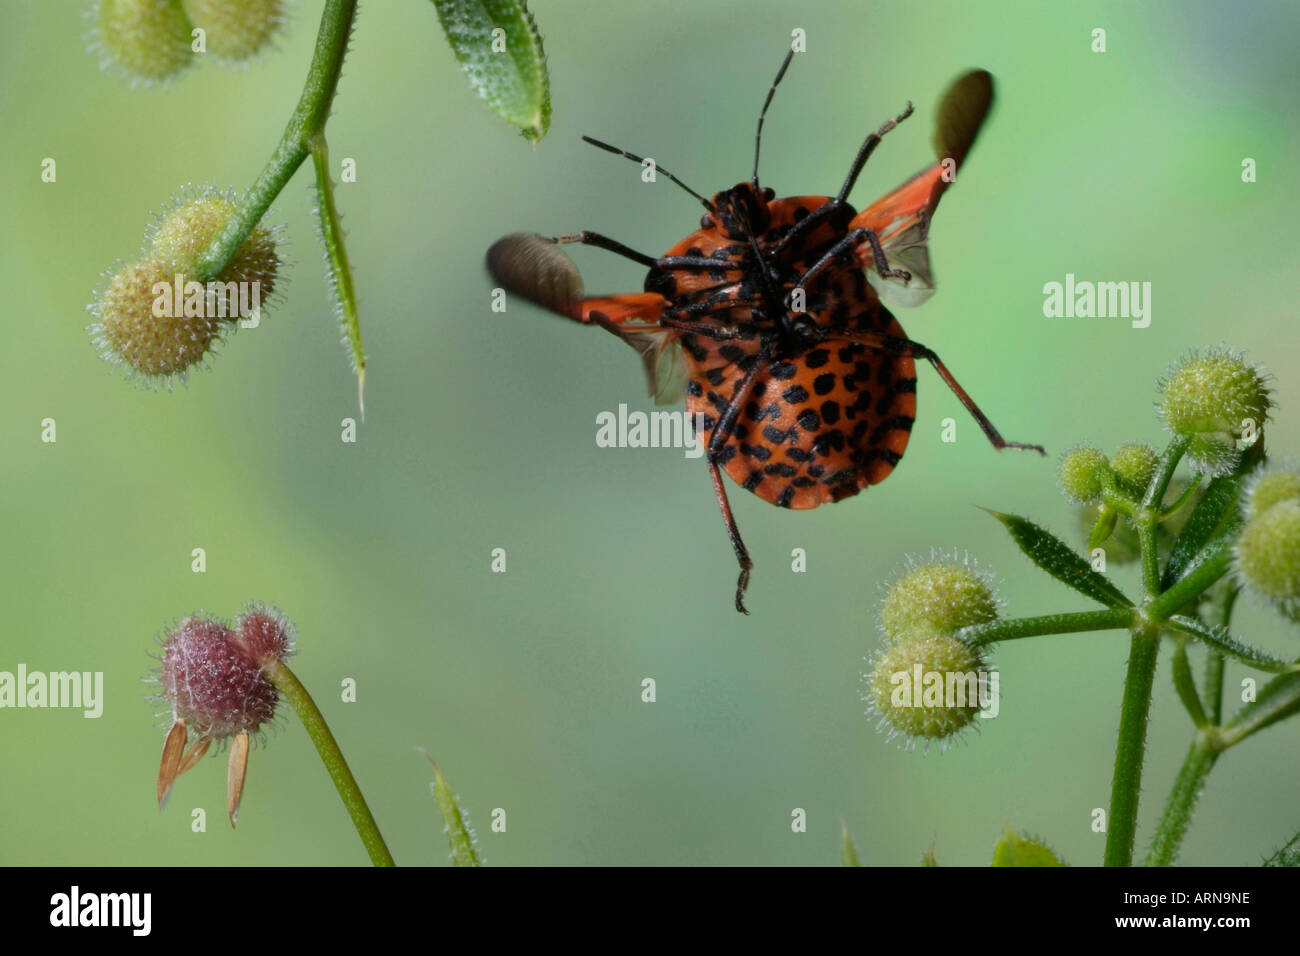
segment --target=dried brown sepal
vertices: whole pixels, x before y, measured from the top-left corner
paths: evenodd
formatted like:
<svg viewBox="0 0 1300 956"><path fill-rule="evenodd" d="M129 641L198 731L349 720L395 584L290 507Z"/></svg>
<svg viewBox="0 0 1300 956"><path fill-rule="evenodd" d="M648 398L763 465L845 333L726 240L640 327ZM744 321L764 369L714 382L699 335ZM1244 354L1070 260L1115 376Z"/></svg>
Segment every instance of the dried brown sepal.
<svg viewBox="0 0 1300 956"><path fill-rule="evenodd" d="M196 766L207 751L214 738L205 735L199 738L190 748L181 761L176 773L178 777Z"/></svg>
<svg viewBox="0 0 1300 956"><path fill-rule="evenodd" d="M241 733L231 738L231 742L228 769L228 816L233 829L236 825L245 781L250 743L250 739L248 733Z"/></svg>
<svg viewBox="0 0 1300 956"><path fill-rule="evenodd" d="M157 799L161 810L164 806L175 778L181 773L180 766L188 734L184 720L175 720L166 737L161 755L160 766L157 781Z"/></svg>

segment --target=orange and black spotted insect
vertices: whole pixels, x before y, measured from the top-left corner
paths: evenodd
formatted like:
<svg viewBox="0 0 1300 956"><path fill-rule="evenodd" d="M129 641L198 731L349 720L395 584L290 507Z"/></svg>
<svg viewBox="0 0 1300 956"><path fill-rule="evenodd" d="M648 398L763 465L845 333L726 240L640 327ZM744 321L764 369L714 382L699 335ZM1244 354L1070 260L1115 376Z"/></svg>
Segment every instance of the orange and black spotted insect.
<svg viewBox="0 0 1300 956"><path fill-rule="evenodd" d="M655 259L600 234L583 232L550 238L520 232L496 241L487 254L487 268L501 286L567 318L603 327L636 349L643 359L652 393L661 405L685 398L692 421L701 423L712 483L740 569L734 604L742 613L752 562L737 528L720 474L723 469L743 488L782 508L808 509L852 496L890 476L905 452L916 414L916 358L929 362L977 422L995 448L1044 449L1005 440L931 349L910 339L881 299L906 307L923 302L934 290L926 242L932 213L965 159L993 103L993 80L983 69L965 73L951 84L938 107L934 145L937 161L859 213L846 201L864 166L882 138L912 113L912 105L865 138L837 195L780 198L758 182L758 160L765 115L794 55L788 52L759 113L752 178L706 199L660 166L657 170L700 201L706 210L698 230ZM609 250L650 269L642 293L585 297L578 269L559 246L576 242ZM585 136L586 142L642 164L643 158Z"/></svg>

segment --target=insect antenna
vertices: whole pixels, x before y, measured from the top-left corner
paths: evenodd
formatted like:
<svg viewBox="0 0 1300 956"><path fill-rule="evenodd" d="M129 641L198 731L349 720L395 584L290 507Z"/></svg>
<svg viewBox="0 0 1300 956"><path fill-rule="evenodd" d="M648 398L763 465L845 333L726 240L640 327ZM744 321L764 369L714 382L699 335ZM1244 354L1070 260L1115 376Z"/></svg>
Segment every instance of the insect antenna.
<svg viewBox="0 0 1300 956"><path fill-rule="evenodd" d="M793 47L790 48L784 59L776 77L770 87L759 116L757 126L753 172L751 181L756 191L759 186L758 173L759 157L761 138L766 112L772 101L776 88L782 80L792 60L794 53Z"/></svg>
<svg viewBox="0 0 1300 956"><path fill-rule="evenodd" d="M581 137L585 142L609 152L622 156L639 164L645 163L645 159L622 149L585 135ZM697 199L711 212L715 211L713 204L707 199L691 188L666 169L656 163L655 167L659 173L666 175L669 179Z"/></svg>

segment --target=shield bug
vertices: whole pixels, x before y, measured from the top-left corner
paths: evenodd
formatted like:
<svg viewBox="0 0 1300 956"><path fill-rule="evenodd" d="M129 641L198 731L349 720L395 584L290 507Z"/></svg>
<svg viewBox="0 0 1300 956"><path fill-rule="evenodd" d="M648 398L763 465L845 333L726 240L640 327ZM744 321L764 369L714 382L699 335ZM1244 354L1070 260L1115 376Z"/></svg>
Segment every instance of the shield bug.
<svg viewBox="0 0 1300 956"><path fill-rule="evenodd" d="M886 134L913 113L911 104L865 138L837 195L778 198L758 181L758 163L765 114L793 58L788 52L759 112L752 178L705 199L660 165L656 170L696 198L706 209L699 228L659 257L647 256L601 234L582 232L550 238L519 232L497 241L487 253L487 267L500 286L562 316L607 329L642 356L652 395L662 405L684 398L693 422L701 422L711 480L740 569L734 604L741 613L752 564L728 502L721 470L748 491L777 506L805 510L841 500L889 477L905 452L916 413L916 359L930 362L995 447L1044 451L1040 446L1006 441L932 350L909 338L884 303L915 306L934 292L926 241L933 212L965 159L993 103L991 74L977 69L958 77L943 95L935 118L935 163L859 212L847 200L867 160ZM596 246L648 268L643 292L587 297L577 268L560 246L573 243ZM644 158L585 136L584 141L639 163Z"/></svg>

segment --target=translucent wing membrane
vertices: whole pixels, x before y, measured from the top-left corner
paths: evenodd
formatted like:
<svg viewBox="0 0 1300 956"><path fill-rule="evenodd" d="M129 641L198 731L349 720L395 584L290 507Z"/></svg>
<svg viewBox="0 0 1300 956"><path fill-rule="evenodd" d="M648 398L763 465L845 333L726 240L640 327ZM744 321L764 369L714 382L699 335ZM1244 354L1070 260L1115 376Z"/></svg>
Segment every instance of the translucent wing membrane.
<svg viewBox="0 0 1300 956"><path fill-rule="evenodd" d="M927 245L930 219L943 193L955 180L956 173L970 151L994 102L992 76L985 70L973 70L959 77L948 87L939 104L932 141L938 161L859 213L851 223L851 228L867 227L876 232L890 268L906 270L912 277L906 282L895 278L882 279L872 267L872 250L864 243L857 251L870 280L882 298L894 305L914 306L928 299L935 289Z"/></svg>
<svg viewBox="0 0 1300 956"><path fill-rule="evenodd" d="M663 296L652 293L623 294L584 298L582 278L576 266L555 241L534 234L516 233L499 240L487 252L487 269L503 288L559 315L582 323L599 325L629 344L640 355L646 372L649 391L658 404L672 404L682 397L686 373L677 331L659 327L658 322L667 303Z"/></svg>

